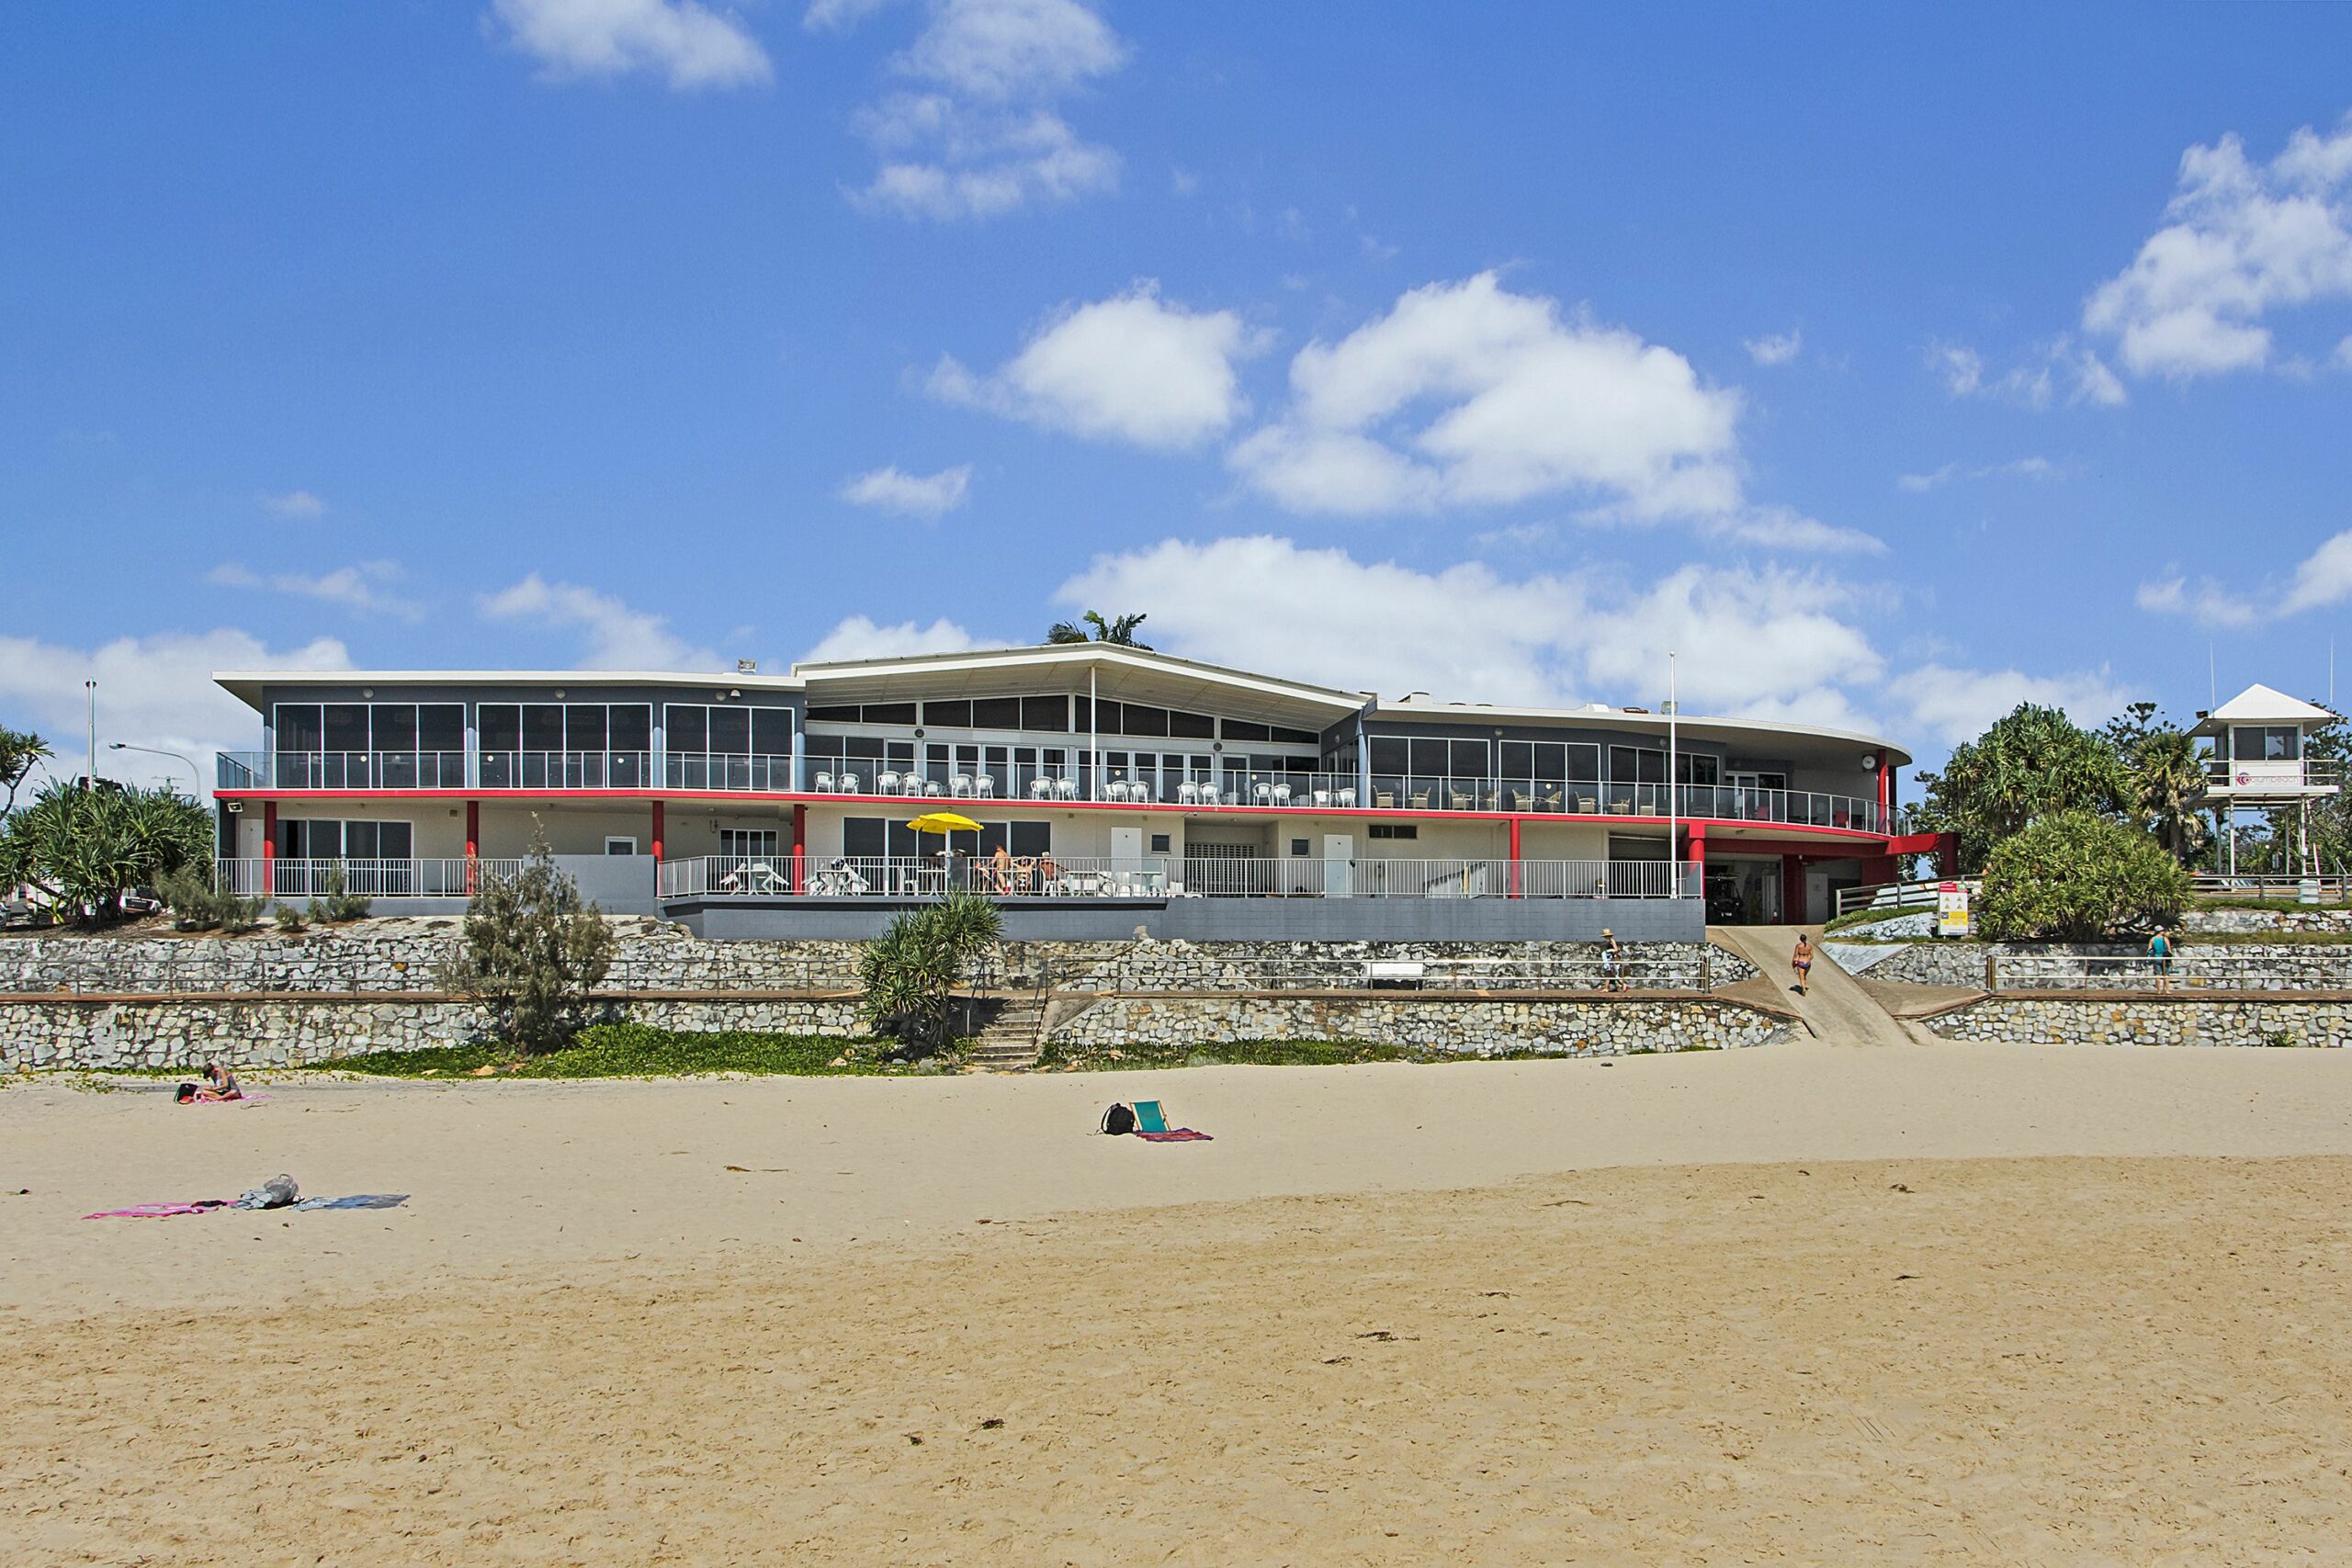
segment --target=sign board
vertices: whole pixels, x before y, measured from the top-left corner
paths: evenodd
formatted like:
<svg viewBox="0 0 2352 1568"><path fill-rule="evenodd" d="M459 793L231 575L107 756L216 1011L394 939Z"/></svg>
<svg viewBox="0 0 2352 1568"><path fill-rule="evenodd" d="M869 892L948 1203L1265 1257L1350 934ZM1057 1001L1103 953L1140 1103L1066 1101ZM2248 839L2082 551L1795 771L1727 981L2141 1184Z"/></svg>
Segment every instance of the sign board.
<svg viewBox="0 0 2352 1568"><path fill-rule="evenodd" d="M1941 937L1965 938L1971 934L1970 896L1967 885L1956 880L1938 883L1937 898L1937 934Z"/></svg>

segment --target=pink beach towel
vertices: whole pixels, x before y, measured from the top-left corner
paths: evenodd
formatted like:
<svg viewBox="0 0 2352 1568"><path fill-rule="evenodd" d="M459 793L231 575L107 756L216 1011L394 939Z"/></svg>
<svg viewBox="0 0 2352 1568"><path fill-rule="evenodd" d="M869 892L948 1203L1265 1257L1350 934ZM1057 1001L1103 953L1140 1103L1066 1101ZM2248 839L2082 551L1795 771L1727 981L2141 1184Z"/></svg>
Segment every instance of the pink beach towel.
<svg viewBox="0 0 2352 1568"><path fill-rule="evenodd" d="M141 1218L160 1218L215 1213L233 1207L228 1201L206 1200L188 1201L150 1203L85 1214L85 1220L114 1217Z"/></svg>
<svg viewBox="0 0 2352 1568"><path fill-rule="evenodd" d="M266 1102L271 1098L266 1093L256 1094L245 1094L232 1100L214 1100L194 1099L177 1103L194 1106L247 1106Z"/></svg>
<svg viewBox="0 0 2352 1568"><path fill-rule="evenodd" d="M1152 1133L1138 1132L1135 1135L1142 1140L1155 1142L1175 1142L1213 1141L1211 1135L1186 1128L1179 1128L1163 1132Z"/></svg>

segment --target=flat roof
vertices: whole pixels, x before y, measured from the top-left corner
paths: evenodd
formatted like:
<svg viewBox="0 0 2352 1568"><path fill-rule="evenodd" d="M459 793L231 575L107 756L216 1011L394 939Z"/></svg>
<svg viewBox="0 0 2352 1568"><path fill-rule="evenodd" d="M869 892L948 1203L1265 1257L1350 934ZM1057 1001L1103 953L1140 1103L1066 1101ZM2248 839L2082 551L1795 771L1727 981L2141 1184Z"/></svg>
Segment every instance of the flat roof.
<svg viewBox="0 0 2352 1568"><path fill-rule="evenodd" d="M1574 722L1634 730L1654 730L1662 736L1671 724L1679 734L1697 739L1734 741L1761 736L1849 744L1881 754L1894 766L1908 764L1913 757L1905 749L1883 739L1862 733L1781 720L1758 720L1696 715L1634 711L1596 704L1571 708L1559 708L1458 702L1381 702L1366 715L1371 719L1420 718L1445 723L1546 725Z"/></svg>
<svg viewBox="0 0 2352 1568"><path fill-rule="evenodd" d="M642 684L685 688L743 689L787 692L801 691L803 682L795 676L739 673L583 670L563 671L375 670L247 671L215 671L213 682L259 712L262 686L474 685L550 686L601 684Z"/></svg>

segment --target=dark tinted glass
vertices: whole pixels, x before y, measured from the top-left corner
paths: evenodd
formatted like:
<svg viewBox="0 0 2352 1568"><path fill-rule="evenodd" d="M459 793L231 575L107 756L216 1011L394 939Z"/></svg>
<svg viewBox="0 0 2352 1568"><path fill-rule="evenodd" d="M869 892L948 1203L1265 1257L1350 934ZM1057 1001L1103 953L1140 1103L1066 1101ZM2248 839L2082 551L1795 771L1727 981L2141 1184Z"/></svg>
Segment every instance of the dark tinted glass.
<svg viewBox="0 0 2352 1568"><path fill-rule="evenodd" d="M1487 773L1488 749L1486 742L1455 740L1449 743L1450 771L1454 777L1470 778L1482 777Z"/></svg>
<svg viewBox="0 0 2352 1568"><path fill-rule="evenodd" d="M483 751L511 751L520 749L520 710L518 705L510 704L484 704L476 710L479 745Z"/></svg>
<svg viewBox="0 0 2352 1568"><path fill-rule="evenodd" d="M774 757L789 755L791 749L791 713L789 709L759 708L750 710L752 728L752 752L755 755ZM879 741L872 741L878 750L869 754L878 755Z"/></svg>
<svg viewBox="0 0 2352 1568"><path fill-rule="evenodd" d="M371 711L372 749L380 751L413 751L417 743L417 710L413 705L378 705Z"/></svg>
<svg viewBox="0 0 2352 1568"><path fill-rule="evenodd" d="M1272 727L1270 739L1276 742L1301 745L1319 745L1319 737L1316 732L1299 729Z"/></svg>
<svg viewBox="0 0 2352 1568"><path fill-rule="evenodd" d="M531 704L523 705L523 750L539 751L556 751L563 750L563 707L560 705Z"/></svg>
<svg viewBox="0 0 2352 1568"><path fill-rule="evenodd" d="M858 857L878 857L886 852L886 819L870 818L849 818L843 821L843 846L846 854Z"/></svg>
<svg viewBox="0 0 2352 1568"><path fill-rule="evenodd" d="M1227 718L1222 721L1223 737L1228 739L1266 741L1272 739L1269 726Z"/></svg>
<svg viewBox="0 0 2352 1568"><path fill-rule="evenodd" d="M714 707L709 710L710 751L717 754L738 755L748 754L750 748L750 710L740 707Z"/></svg>
<svg viewBox="0 0 2352 1568"><path fill-rule="evenodd" d="M424 705L419 709L419 739L422 750L436 751L461 751L464 747L464 710L462 705Z"/></svg>
<svg viewBox="0 0 2352 1568"><path fill-rule="evenodd" d="M566 710L566 750L582 752L601 752L606 749L608 729L607 712L602 705L570 705Z"/></svg>
<svg viewBox="0 0 2352 1568"><path fill-rule="evenodd" d="M1069 700L1063 696L1022 698L1020 728L1030 731L1062 732L1069 730Z"/></svg>
<svg viewBox="0 0 2352 1568"><path fill-rule="evenodd" d="M1169 717L1167 710L1153 706L1129 704L1123 705L1121 732L1130 736L1163 737L1169 733Z"/></svg>
<svg viewBox="0 0 2352 1568"><path fill-rule="evenodd" d="M904 703L865 705L863 711L863 722L875 725L914 725L917 721L917 704Z"/></svg>
<svg viewBox="0 0 2352 1568"><path fill-rule="evenodd" d="M930 702L923 705L923 718L926 725L965 728L970 728L972 705L968 702Z"/></svg>
<svg viewBox="0 0 2352 1568"><path fill-rule="evenodd" d="M1171 737L1195 739L1212 739L1215 726L1211 716L1172 710L1168 715L1168 732Z"/></svg>
<svg viewBox="0 0 2352 1568"><path fill-rule="evenodd" d="M316 705L280 705L277 709L275 741L277 749L283 752L315 752L322 749L322 730L320 707Z"/></svg>
<svg viewBox="0 0 2352 1568"><path fill-rule="evenodd" d="M808 708L808 716L811 721L855 723L861 721L861 707L857 705L814 705Z"/></svg>
<svg viewBox="0 0 2352 1568"><path fill-rule="evenodd" d="M1529 778L1533 777L1533 747L1531 743L1506 741L1498 745L1498 771L1504 777Z"/></svg>
<svg viewBox="0 0 2352 1568"><path fill-rule="evenodd" d="M1022 712L1021 698L977 699L971 705L971 724L973 728L989 729L1016 729L1020 727Z"/></svg>
<svg viewBox="0 0 2352 1568"><path fill-rule="evenodd" d="M1410 742L1411 772L1417 775L1440 776L1446 773L1448 763L1447 744L1444 740L1415 739Z"/></svg>
<svg viewBox="0 0 2352 1568"><path fill-rule="evenodd" d="M365 751L369 749L368 731L368 710L365 705L326 705L324 708L324 749L329 751Z"/></svg>
<svg viewBox="0 0 2352 1568"><path fill-rule="evenodd" d="M616 751L646 751L650 750L650 707L643 705L618 705L610 709L608 746Z"/></svg>
<svg viewBox="0 0 2352 1568"><path fill-rule="evenodd" d="M1047 853L1050 849L1050 823L1043 821L1015 821L1011 824L1011 852L1017 856L1033 857Z"/></svg>
<svg viewBox="0 0 2352 1568"><path fill-rule="evenodd" d="M1408 744L1403 739L1374 737L1369 741L1371 771L1378 774L1400 774L1409 771Z"/></svg>
<svg viewBox="0 0 2352 1568"><path fill-rule="evenodd" d="M707 710L700 705L673 704L665 706L665 748L672 754L700 753L708 750Z"/></svg>

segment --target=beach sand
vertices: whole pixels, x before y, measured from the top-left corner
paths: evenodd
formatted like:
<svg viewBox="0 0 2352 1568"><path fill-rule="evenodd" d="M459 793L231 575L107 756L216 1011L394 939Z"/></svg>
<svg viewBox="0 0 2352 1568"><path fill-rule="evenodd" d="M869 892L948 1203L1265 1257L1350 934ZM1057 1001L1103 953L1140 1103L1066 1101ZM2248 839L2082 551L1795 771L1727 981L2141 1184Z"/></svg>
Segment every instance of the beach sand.
<svg viewBox="0 0 2352 1568"><path fill-rule="evenodd" d="M1796 1046L1631 1061L899 1081L281 1086L252 1110L177 1111L154 1094L14 1087L0 1097L0 1562L2234 1562L2338 1557L2352 1525L2352 1055L2312 1052ZM311 1191L409 1190L400 1211L83 1222L99 1205L234 1192L283 1168ZM1216 1142L1161 1147L1089 1135L1101 1103L1151 1093Z"/></svg>

